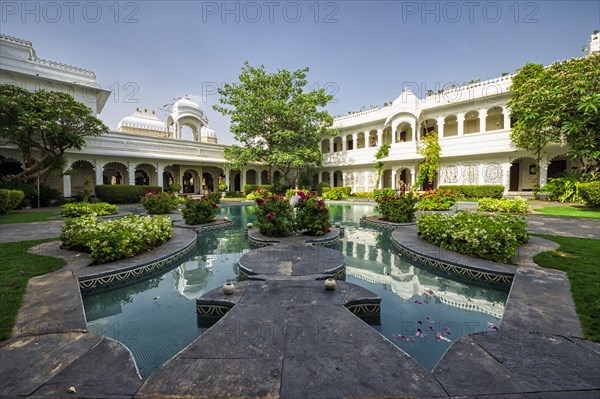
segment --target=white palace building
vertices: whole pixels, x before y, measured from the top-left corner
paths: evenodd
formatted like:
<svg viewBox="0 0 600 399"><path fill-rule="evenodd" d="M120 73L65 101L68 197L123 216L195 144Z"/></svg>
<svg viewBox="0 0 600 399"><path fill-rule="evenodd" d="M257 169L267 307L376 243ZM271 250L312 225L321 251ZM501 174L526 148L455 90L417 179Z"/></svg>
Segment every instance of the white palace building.
<svg viewBox="0 0 600 399"><path fill-rule="evenodd" d="M420 139L433 130L437 130L441 148L440 167L437 185L462 184L466 185L503 184L506 195L532 190L538 177L532 153L516 149L510 138L511 118L506 103L510 96L511 74L503 77L454 88L419 99L411 91L405 91L390 105L336 118L333 127L339 131L335 137L323 137L321 147L324 157L323 165L314 178L314 183L329 182L331 186L351 186L354 192L370 191L376 188L375 155L382 144L390 143L389 155L384 158L384 174L379 187L396 187L398 180L414 185L422 157L417 150ZM50 183L68 197L101 184L148 184L166 187L171 183L181 184L185 192L198 193L216 190L218 181L223 181L231 190L240 191L244 184L267 184L268 169L261 165L251 165L241 170L229 170L223 155L224 145L220 144L201 107L186 96L174 102L164 122L152 111L138 109L130 116L123 117L115 131L100 137L87 139L85 148L67 152L66 174L58 181ZM101 114L111 92L97 87L95 73L88 70L38 58L31 42L1 34L0 39L0 83L14 83L29 90L48 89L67 92L86 105L96 114ZM566 157L567 147L556 143L544 149L540 182L577 167L576 163ZM0 170L12 170L20 164L20 153L15 146L0 146ZM600 50L600 35L596 32L591 38L588 54ZM191 137L183 137L183 128L191 132Z"/></svg>

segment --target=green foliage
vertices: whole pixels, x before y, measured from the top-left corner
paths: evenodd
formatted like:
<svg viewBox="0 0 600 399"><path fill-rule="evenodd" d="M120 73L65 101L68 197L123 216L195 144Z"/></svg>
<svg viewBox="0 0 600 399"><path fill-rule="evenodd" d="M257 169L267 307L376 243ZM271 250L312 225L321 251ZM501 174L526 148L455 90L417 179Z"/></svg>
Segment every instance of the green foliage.
<svg viewBox="0 0 600 399"><path fill-rule="evenodd" d="M306 195L309 195L311 191L310 189L288 189L285 193L285 198L289 200L291 197L301 192Z"/></svg>
<svg viewBox="0 0 600 399"><path fill-rule="evenodd" d="M94 263L99 264L134 256L158 246L170 239L173 231L171 220L167 217L158 216L154 217L148 216L131 215L104 221L98 219L93 215L87 215L77 218L66 219L60 238L63 248L89 252Z"/></svg>
<svg viewBox="0 0 600 399"><path fill-rule="evenodd" d="M264 192L262 196L256 199L257 207L254 211L256 218L254 224L263 235L270 236L285 237L291 234L295 225L293 212L288 200L280 196Z"/></svg>
<svg viewBox="0 0 600 399"><path fill-rule="evenodd" d="M419 197L410 193L406 193L399 196L384 196L380 197L376 200L378 205L377 209L383 216L384 220L395 223L408 223L413 221L416 210L416 205Z"/></svg>
<svg viewBox="0 0 600 399"><path fill-rule="evenodd" d="M381 189L378 189L374 190L373 195L375 201L378 202L381 198L386 197L393 197L397 195L396 191L391 188L385 188Z"/></svg>
<svg viewBox="0 0 600 399"><path fill-rule="evenodd" d="M422 211L443 211L448 210L456 203L457 195L453 191L449 190L441 189L436 190L428 190L424 193L420 195L419 201L417 205L417 208Z"/></svg>
<svg viewBox="0 0 600 399"><path fill-rule="evenodd" d="M262 189L258 188L257 190L253 191L247 195L246 195L245 199L248 200L254 201L258 198L262 198L263 197L273 195L270 191L266 189Z"/></svg>
<svg viewBox="0 0 600 399"><path fill-rule="evenodd" d="M35 185L28 183L20 181L12 180L0 180L0 189L17 190L24 192L25 196L21 203L16 206L18 207L28 207L32 204L37 204L37 189Z"/></svg>
<svg viewBox="0 0 600 399"><path fill-rule="evenodd" d="M588 208L581 205L561 205L557 206L553 205L534 209L535 211L549 216L559 216L576 217L585 218L600 219L600 208ZM1 218L0 221L1 224Z"/></svg>
<svg viewBox="0 0 600 399"><path fill-rule="evenodd" d="M142 205L148 214L167 214L171 213L178 208L178 201L177 197L172 193L165 193L154 190L147 193L141 200Z"/></svg>
<svg viewBox="0 0 600 399"><path fill-rule="evenodd" d="M390 145L391 144L387 143L380 146L375 156L376 160L374 164L374 168L376 169L377 173L377 179L376 186L379 186L379 182L383 173L383 169L384 163L378 160L388 156L389 154Z"/></svg>
<svg viewBox="0 0 600 399"><path fill-rule="evenodd" d="M11 210L15 209L21 202L25 197L25 193L20 190L12 190L0 189L0 214L4 214Z"/></svg>
<svg viewBox="0 0 600 399"><path fill-rule="evenodd" d="M297 230L307 230L305 234L316 236L321 236L329 232L331 226L329 220L329 211L323 200L317 198L316 193L313 192L305 193L301 191L298 194L300 198L296 206L297 210L295 220Z"/></svg>
<svg viewBox="0 0 600 399"><path fill-rule="evenodd" d="M556 178L550 179L549 182L540 189L541 192L547 192L549 195L548 199L556 201L557 200L561 202L581 202L582 200L578 192L578 186L580 179L579 173L566 173L564 176Z"/></svg>
<svg viewBox="0 0 600 399"><path fill-rule="evenodd" d="M97 118L92 114L87 106L77 101L69 94L57 91L39 90L33 93L13 84L2 84L0 88L0 140L5 144L13 144L18 147L22 155L24 167L21 173L7 177L11 180L30 180L38 176L42 176L52 170L61 160L61 156L69 149L80 150L84 147L86 138L99 136L108 132L108 128Z"/></svg>
<svg viewBox="0 0 600 399"><path fill-rule="evenodd" d="M10 214L0 215L0 224L25 223L44 221L51 220L60 214L54 210L48 211L17 211L9 213ZM600 212L595 212L598 213L600 217Z"/></svg>
<svg viewBox="0 0 600 399"><path fill-rule="evenodd" d="M502 198L504 191L504 186L500 185L441 185L438 189L451 190L460 197L468 199L487 198Z"/></svg>
<svg viewBox="0 0 600 399"><path fill-rule="evenodd" d="M352 197L372 198L374 197L374 193L370 191L368 192L356 192L352 193Z"/></svg>
<svg viewBox="0 0 600 399"><path fill-rule="evenodd" d="M597 264L600 257L600 246L596 239L591 239L542 235L541 237L554 241L560 244L559 248L553 251L544 252L536 255L533 259L539 266L565 271L569 279L571 291L582 326L585 338L600 343L600 301L597 296L600 291L600 269Z"/></svg>
<svg viewBox="0 0 600 399"><path fill-rule="evenodd" d="M227 191L228 187L225 183L220 183L222 184L218 184L218 190L222 192L223 192Z"/></svg>
<svg viewBox="0 0 600 399"><path fill-rule="evenodd" d="M243 192L237 191L228 191L230 192L226 192L225 198L244 198L244 196Z"/></svg>
<svg viewBox="0 0 600 399"><path fill-rule="evenodd" d="M180 193L182 189L182 187L180 184L174 183L172 184L170 184L168 188L168 192L176 193Z"/></svg>
<svg viewBox="0 0 600 399"><path fill-rule="evenodd" d="M273 185L268 184L268 185L247 184L243 186L243 192L244 196L246 196L252 192L259 190L257 189L265 190L273 192L274 190Z"/></svg>
<svg viewBox="0 0 600 399"><path fill-rule="evenodd" d="M218 204L220 203L222 197L221 193L217 192L211 192L207 194L206 195L207 199L211 202Z"/></svg>
<svg viewBox="0 0 600 399"><path fill-rule="evenodd" d="M444 214L421 214L417 220L417 227L418 233L425 241L445 249L477 257L503 263L509 263L516 252L517 248L528 241L529 236L526 227L526 222L524 218L519 216L486 214L480 213L458 212L452 215Z"/></svg>
<svg viewBox="0 0 600 399"><path fill-rule="evenodd" d="M130 185L99 185L95 187L96 196L102 201L115 204L135 203L139 203L142 198L147 192L155 190L158 192L162 192L162 188L158 186Z"/></svg>
<svg viewBox="0 0 600 399"><path fill-rule="evenodd" d="M528 211L529 205L528 201L522 198L508 199L504 199L484 198L478 200L478 207L479 211L485 212L508 213L527 213Z"/></svg>
<svg viewBox="0 0 600 399"><path fill-rule="evenodd" d="M434 179L438 172L439 166L439 161L441 150L441 146L439 145L437 132L434 131L423 137L418 147L418 153L424 156L424 160L419 167L419 174L417 178L417 184L419 185L425 182L432 184Z"/></svg>
<svg viewBox="0 0 600 399"><path fill-rule="evenodd" d="M322 182L318 184L316 189L317 193L319 196L323 194L324 190L324 188L328 188L330 187L329 183L325 182Z"/></svg>
<svg viewBox="0 0 600 399"><path fill-rule="evenodd" d="M44 185L40 185L40 207L46 207L56 205L60 205L63 201L63 197L62 193L58 190ZM37 196L34 203L37 205Z"/></svg>
<svg viewBox="0 0 600 399"><path fill-rule="evenodd" d="M29 253L29 248L55 239L56 238L38 240L4 243L0 243L0 252L2 255L2 267L0 267L0 340L10 338L18 312L21 307L28 283L30 278L57 270L66 265L66 260Z"/></svg>
<svg viewBox="0 0 600 399"><path fill-rule="evenodd" d="M220 105L212 107L219 112L232 118L230 130L241 146L229 146L225 148L224 155L233 168L239 169L251 162L261 162L272 168L277 167L283 174L288 186L292 186L296 173L306 168L319 166L322 161L320 143L322 134L331 134L330 129L334 119L326 111L317 109L325 106L333 97L327 94L324 89L312 90L305 93L304 88L308 83L306 76L308 68L300 69L293 72L283 69L273 73L268 73L263 66L253 67L246 61L239 76L239 82L225 84L217 90L221 96Z"/></svg>
<svg viewBox="0 0 600 399"><path fill-rule="evenodd" d="M91 215L93 214L99 216L118 214L118 209L116 205L114 205L102 202L95 203L83 202L78 202L76 203L69 203L61 206L61 214L66 217L80 217L86 215Z"/></svg>
<svg viewBox="0 0 600 399"><path fill-rule="evenodd" d="M586 57L576 58L559 62L547 67L527 63L512 80L511 95L508 104L511 110L511 117L516 121L513 125L511 138L517 147L531 150L537 153L539 158L539 148L549 142L566 142L569 147L569 155L573 158L581 160L583 165L584 178L592 176L600 170L600 81L597 74L600 69L600 54L594 53Z"/></svg>
<svg viewBox="0 0 600 399"><path fill-rule="evenodd" d="M587 206L591 208L600 208L600 180L586 183L580 183L578 186L579 194Z"/></svg>
<svg viewBox="0 0 600 399"><path fill-rule="evenodd" d="M351 191L351 187L333 187L328 190L323 189L323 198L333 200L338 200L345 199L349 196Z"/></svg>
<svg viewBox="0 0 600 399"><path fill-rule="evenodd" d="M216 215L219 206L215 203L210 201L207 197L203 196L200 198L195 199L190 196L185 197L184 207L182 210L182 215L186 224L191 225L203 224L212 222Z"/></svg>

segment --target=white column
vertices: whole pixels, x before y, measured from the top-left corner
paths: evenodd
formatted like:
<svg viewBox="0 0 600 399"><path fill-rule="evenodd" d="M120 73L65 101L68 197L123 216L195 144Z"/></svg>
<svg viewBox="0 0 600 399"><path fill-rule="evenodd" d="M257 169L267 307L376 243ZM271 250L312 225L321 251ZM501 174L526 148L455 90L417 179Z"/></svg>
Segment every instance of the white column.
<svg viewBox="0 0 600 399"><path fill-rule="evenodd" d="M381 146L383 143L383 130L384 129L380 128L378 129L377 130L377 146Z"/></svg>
<svg viewBox="0 0 600 399"><path fill-rule="evenodd" d="M135 185L135 166L132 162L128 162L128 178L129 182L128 185Z"/></svg>
<svg viewBox="0 0 600 399"><path fill-rule="evenodd" d="M411 188L415 185L416 179L416 168L413 166L408 168L410 171L411 177L410 182Z"/></svg>
<svg viewBox="0 0 600 399"><path fill-rule="evenodd" d="M225 174L224 182L227 186L227 191L233 191L232 187L230 187L230 172L228 169L224 169L224 176Z"/></svg>
<svg viewBox="0 0 600 399"><path fill-rule="evenodd" d="M157 178L158 184L156 184L164 189L163 173L164 171L165 165L160 163L156 165L157 167Z"/></svg>
<svg viewBox="0 0 600 399"><path fill-rule="evenodd" d="M508 107L503 107L503 115L504 125L504 129L510 129L510 111Z"/></svg>
<svg viewBox="0 0 600 399"><path fill-rule="evenodd" d="M318 171L317 176L318 174L318 184L322 183L322 173L323 173L322 171Z"/></svg>
<svg viewBox="0 0 600 399"><path fill-rule="evenodd" d="M392 127L391 130L392 140L392 144L399 142L399 138L397 136L397 125L396 128Z"/></svg>
<svg viewBox="0 0 600 399"><path fill-rule="evenodd" d="M438 138L443 138L444 134L444 125L445 117L441 116L436 119L437 120L438 128Z"/></svg>
<svg viewBox="0 0 600 399"><path fill-rule="evenodd" d="M353 136L353 150L359 149L358 148L358 133L353 133L352 138Z"/></svg>
<svg viewBox="0 0 600 399"><path fill-rule="evenodd" d="M333 144L334 140L335 139L331 138L329 140L329 153L333 153L334 151L334 149Z"/></svg>
<svg viewBox="0 0 600 399"><path fill-rule="evenodd" d="M396 171L394 170L392 170L391 179L391 188L394 190L396 190L397 186L396 175Z"/></svg>
<svg viewBox="0 0 600 399"><path fill-rule="evenodd" d="M103 183L103 172L104 162L100 161L101 160L96 160L95 163L95 184L98 185L102 185Z"/></svg>
<svg viewBox="0 0 600 399"><path fill-rule="evenodd" d="M509 161L502 164L502 180L504 187L504 191L505 195L509 190L510 186L510 172L511 164L510 159Z"/></svg>
<svg viewBox="0 0 600 399"><path fill-rule="evenodd" d="M539 186L540 188L544 186L547 183L548 167L550 163L546 160L542 159L540 162L539 181Z"/></svg>
<svg viewBox="0 0 600 399"><path fill-rule="evenodd" d="M480 127L479 131L481 132L485 132L486 130L486 123L487 113L487 109L480 109L479 111Z"/></svg>
<svg viewBox="0 0 600 399"><path fill-rule="evenodd" d="M477 185L481 185L485 184L484 179L484 164L479 164L477 165L478 181Z"/></svg>
<svg viewBox="0 0 600 399"><path fill-rule="evenodd" d="M342 151L347 151L347 136L343 136L342 139Z"/></svg>
<svg viewBox="0 0 600 399"><path fill-rule="evenodd" d="M365 192L369 191L369 172L363 172L364 178L364 190Z"/></svg>
<svg viewBox="0 0 600 399"><path fill-rule="evenodd" d="M412 141L420 141L421 139L421 132L419 120L415 118L415 121L413 129L413 137Z"/></svg>
<svg viewBox="0 0 600 399"><path fill-rule="evenodd" d="M72 196L71 189L71 175L63 175L63 193L64 197L68 198Z"/></svg>
<svg viewBox="0 0 600 399"><path fill-rule="evenodd" d="M246 172L245 168L242 168L240 171L240 182L241 186L240 188L243 193L244 187L246 184Z"/></svg>
<svg viewBox="0 0 600 399"><path fill-rule="evenodd" d="M457 114L458 133L459 137L460 136L464 134L464 126L465 114L462 112Z"/></svg>

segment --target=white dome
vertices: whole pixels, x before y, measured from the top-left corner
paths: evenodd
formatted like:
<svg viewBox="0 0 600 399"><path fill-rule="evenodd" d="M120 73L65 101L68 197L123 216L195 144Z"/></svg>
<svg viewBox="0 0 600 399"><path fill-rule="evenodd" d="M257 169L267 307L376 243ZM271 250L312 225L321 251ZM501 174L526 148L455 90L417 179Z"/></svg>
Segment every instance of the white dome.
<svg viewBox="0 0 600 399"><path fill-rule="evenodd" d="M215 138L217 137L215 132L214 131L214 130L207 126L203 126L200 133L201 137L210 137Z"/></svg>
<svg viewBox="0 0 600 399"><path fill-rule="evenodd" d="M198 111L202 112L202 110L199 105L190 99L186 96L185 96L180 99L174 103L173 108L173 112L176 112L176 110L189 109L197 110Z"/></svg>
<svg viewBox="0 0 600 399"><path fill-rule="evenodd" d="M123 118L119 123L117 129L119 131L124 127L128 127L140 129L151 130L155 130L166 131L166 126L164 122L159 119L154 112L141 111L138 109L133 115Z"/></svg>

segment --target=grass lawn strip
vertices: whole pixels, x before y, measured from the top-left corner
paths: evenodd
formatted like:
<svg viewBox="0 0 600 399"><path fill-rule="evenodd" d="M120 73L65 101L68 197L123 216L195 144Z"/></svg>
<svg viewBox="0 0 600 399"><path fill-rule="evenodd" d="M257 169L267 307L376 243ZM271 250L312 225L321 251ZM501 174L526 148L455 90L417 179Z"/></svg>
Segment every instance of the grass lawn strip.
<svg viewBox="0 0 600 399"><path fill-rule="evenodd" d="M61 213L57 210L53 211L25 211L11 212L4 215L0 215L0 224L26 223L44 221L51 220L55 220L55 217Z"/></svg>
<svg viewBox="0 0 600 399"><path fill-rule="evenodd" d="M21 306L28 282L29 278L51 272L60 269L66 265L66 261L62 259L27 253L28 249L36 245L46 242L56 240L57 238L5 243L0 243L0 339L5 339L10 337L19 310Z"/></svg>
<svg viewBox="0 0 600 399"><path fill-rule="evenodd" d="M576 217L589 218L600 219L600 210L595 210L581 206L566 205L564 206L551 206L534 209L535 211L540 212L548 216L561 216Z"/></svg>
<svg viewBox="0 0 600 399"><path fill-rule="evenodd" d="M600 241L595 239L577 238L535 234L539 236L554 241L560 245L558 249L538 254L534 257L534 261L540 266L565 271L570 281L572 295L581 321L585 338L600 343Z"/></svg>

